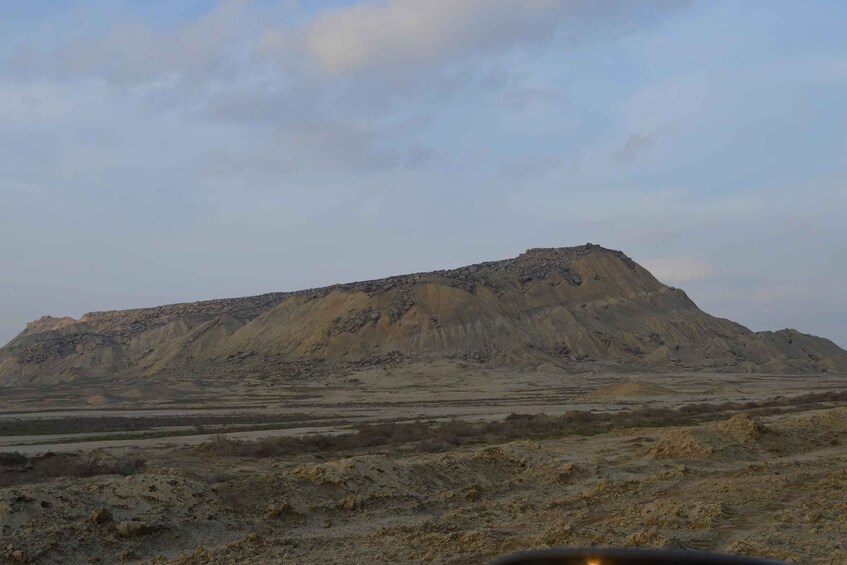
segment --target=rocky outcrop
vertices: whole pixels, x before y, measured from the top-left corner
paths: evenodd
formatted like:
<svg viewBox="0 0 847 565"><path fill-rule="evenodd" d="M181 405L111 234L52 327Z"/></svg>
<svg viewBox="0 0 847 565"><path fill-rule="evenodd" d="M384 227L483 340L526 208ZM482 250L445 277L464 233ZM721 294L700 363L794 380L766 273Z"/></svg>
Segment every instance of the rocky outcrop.
<svg viewBox="0 0 847 565"><path fill-rule="evenodd" d="M755 333L740 325L704 314L681 290L666 286L621 252L590 245L567 248L532 249L515 258L454 269L405 275L293 292L120 311L88 313L79 320L46 317L32 323L0 352L0 383L51 382L86 377L136 376L146 378L200 371L241 370L259 372L274 368L274 374L307 375L318 367L324 370L443 357L514 368L557 367L564 371L631 369L669 370L690 369L761 372L847 372L847 353L829 341L790 330Z"/></svg>

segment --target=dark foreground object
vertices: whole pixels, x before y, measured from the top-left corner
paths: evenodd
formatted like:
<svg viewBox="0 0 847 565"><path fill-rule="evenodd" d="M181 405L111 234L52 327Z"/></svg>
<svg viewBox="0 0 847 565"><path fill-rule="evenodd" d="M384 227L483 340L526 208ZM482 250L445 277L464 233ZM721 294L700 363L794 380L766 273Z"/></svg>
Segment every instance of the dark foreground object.
<svg viewBox="0 0 847 565"><path fill-rule="evenodd" d="M675 565L785 565L781 562L756 558L694 551L621 549L604 549L590 548L588 549L557 549L530 551L513 554L495 561L492 565Z"/></svg>

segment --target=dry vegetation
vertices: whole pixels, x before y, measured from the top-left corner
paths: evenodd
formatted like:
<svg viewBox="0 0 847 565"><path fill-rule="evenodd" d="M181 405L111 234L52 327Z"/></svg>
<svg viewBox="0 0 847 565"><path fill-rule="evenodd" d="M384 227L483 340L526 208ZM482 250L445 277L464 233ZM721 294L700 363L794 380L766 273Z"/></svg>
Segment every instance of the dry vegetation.
<svg viewBox="0 0 847 565"><path fill-rule="evenodd" d="M0 488L23 484L32 484L59 478L73 478L92 477L104 475L117 475L126 476L140 472L144 468L145 460L133 457L118 457L99 451L84 453L65 453L59 454L47 453L42 455L31 457L15 452L7 453L0 453Z"/></svg>
<svg viewBox="0 0 847 565"><path fill-rule="evenodd" d="M196 447L195 452L204 455L247 457L289 457L309 453L343 453L382 447L394 447L411 444L417 451L430 453L446 451L461 445L486 444L518 439L547 439L572 435L589 435L607 433L613 429L647 427L654 428L687 425L719 419L737 411L744 410L756 415L769 415L788 412L812 405L828 403L834 404L847 402L847 391L830 391L787 398L779 397L763 401L688 404L679 408L648 408L614 413L579 411L568 412L560 416L551 416L544 414L512 414L503 420L490 422L469 422L465 421L393 423L361 425L354 433L331 435L320 434L300 437L277 437L246 441L233 440L223 435L216 435L211 440Z"/></svg>

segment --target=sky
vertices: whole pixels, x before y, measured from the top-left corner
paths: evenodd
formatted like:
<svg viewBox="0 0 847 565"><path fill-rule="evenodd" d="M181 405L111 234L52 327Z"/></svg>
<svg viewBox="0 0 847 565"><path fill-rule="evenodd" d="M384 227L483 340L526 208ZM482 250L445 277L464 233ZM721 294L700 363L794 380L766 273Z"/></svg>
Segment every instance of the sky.
<svg viewBox="0 0 847 565"><path fill-rule="evenodd" d="M513 257L527 249L595 243L624 251L666 283L684 289L703 310L759 330L791 327L847 345L847 38L847 2L819 0L426 0L221 0L34 0L0 5L0 342L4 343L41 315L80 317L81 313L305 288Z"/></svg>

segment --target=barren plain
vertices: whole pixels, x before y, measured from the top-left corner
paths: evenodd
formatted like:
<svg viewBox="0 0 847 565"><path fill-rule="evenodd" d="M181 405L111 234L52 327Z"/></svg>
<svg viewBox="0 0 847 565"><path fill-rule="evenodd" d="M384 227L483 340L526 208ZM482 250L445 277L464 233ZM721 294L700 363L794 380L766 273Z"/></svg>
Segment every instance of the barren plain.
<svg viewBox="0 0 847 565"><path fill-rule="evenodd" d="M263 384L262 380L158 383L153 389L125 382L0 389L0 502L1 558L8 562L31 563L333 563L481 563L508 552L537 547L602 545L704 549L773 557L798 563L837 564L847 562L847 377L833 374L790 376L687 372L566 375L558 371L507 371L447 361L422 365L384 365L302 382Z"/></svg>

